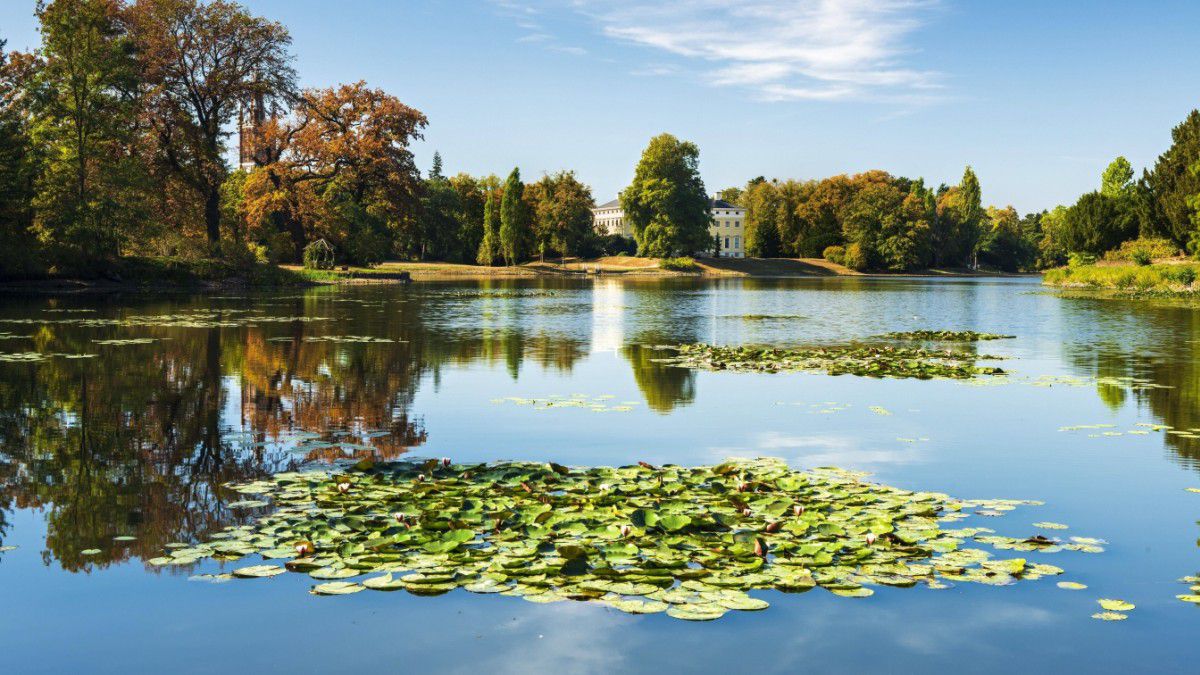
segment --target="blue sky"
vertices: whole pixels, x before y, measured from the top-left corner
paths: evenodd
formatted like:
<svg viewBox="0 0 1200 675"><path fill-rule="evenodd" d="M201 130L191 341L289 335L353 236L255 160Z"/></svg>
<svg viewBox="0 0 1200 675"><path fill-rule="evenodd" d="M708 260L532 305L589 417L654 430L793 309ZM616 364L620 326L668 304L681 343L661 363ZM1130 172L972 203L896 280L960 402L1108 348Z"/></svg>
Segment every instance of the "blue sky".
<svg viewBox="0 0 1200 675"><path fill-rule="evenodd" d="M988 203L1015 205L1021 212L1051 207L1098 186L1100 171L1118 153L1142 168L1168 146L1170 129L1200 102L1200 59L1194 47L1200 3L1013 0L673 0L341 0L245 0L247 7L289 26L303 85L324 86L362 78L428 114L430 125L414 151L424 168L435 150L441 151L448 172L503 173L518 165L527 179L568 167L592 186L598 202L610 199L630 180L638 155L651 135L666 131L700 145L702 175L710 192L758 176L804 179L877 168L938 183L956 183L966 163L975 166ZM15 49L37 44L32 0L4 0L0 5L0 35Z"/></svg>

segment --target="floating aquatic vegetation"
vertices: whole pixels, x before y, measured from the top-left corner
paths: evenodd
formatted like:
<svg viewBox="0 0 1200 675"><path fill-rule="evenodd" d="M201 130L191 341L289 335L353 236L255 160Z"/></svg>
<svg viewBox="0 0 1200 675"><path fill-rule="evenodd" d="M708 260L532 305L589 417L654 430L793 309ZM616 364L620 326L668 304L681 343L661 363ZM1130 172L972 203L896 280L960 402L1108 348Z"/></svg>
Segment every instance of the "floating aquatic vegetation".
<svg viewBox="0 0 1200 675"><path fill-rule="evenodd" d="M727 319L737 319L745 321L770 321L777 320L781 321L788 320L800 320L809 318L807 316L794 314L788 315L754 314L746 314L742 315L722 315L718 318Z"/></svg>
<svg viewBox="0 0 1200 675"><path fill-rule="evenodd" d="M130 338L126 339L111 339L93 340L93 344L102 345L115 345L113 346L148 344L155 342L157 338Z"/></svg>
<svg viewBox="0 0 1200 675"><path fill-rule="evenodd" d="M1067 590L1083 590L1088 588L1086 585L1078 582L1068 581L1061 581L1056 584L1059 588Z"/></svg>
<svg viewBox="0 0 1200 675"><path fill-rule="evenodd" d="M91 354L81 353L77 354L67 353L51 353L31 352L0 353L0 362L29 363L43 362L51 358L82 359L97 357L97 354Z"/></svg>
<svg viewBox="0 0 1200 675"><path fill-rule="evenodd" d="M883 339L918 341L956 342L973 342L1015 338L1017 336L978 332L974 331L932 330L918 330L902 332L890 332L876 337Z"/></svg>
<svg viewBox="0 0 1200 675"><path fill-rule="evenodd" d="M519 405L530 406L537 410L564 409L586 409L595 412L629 412L640 403L633 401L624 401L616 405L609 405L608 401L615 399L614 395L605 395L590 397L586 394L574 394L569 397L558 395L552 395L547 398L508 397L491 399L491 403L498 404L511 403Z"/></svg>
<svg viewBox="0 0 1200 675"><path fill-rule="evenodd" d="M870 411L878 415L885 416L890 416L893 414L888 410L880 406L870 406Z"/></svg>
<svg viewBox="0 0 1200 675"><path fill-rule="evenodd" d="M990 551L964 544L985 539L986 528L945 529L972 508L1010 510L1037 502L1010 500L958 500L940 493L915 492L864 481L865 475L833 468L796 472L780 460L767 458L696 467L636 465L622 467L570 468L552 463L453 464L448 460L374 465L366 460L343 473L291 472L231 488L240 493L268 496L278 509L252 524L226 528L207 543L167 545L167 555L147 561L153 565L190 565L204 558L235 560L254 555L286 562L247 565L231 571L235 578L262 578L288 570L322 581L310 589L316 595L342 595L367 589L437 595L457 589L522 597L532 602L589 601L634 614L663 612L684 620L713 620L730 611L758 611L769 605L747 591L804 592L819 586L842 597L869 597L874 586L946 588L951 580L1001 586L1064 572L1061 568L1020 558L995 559ZM1051 540L995 537L997 541L1045 552Z"/></svg>
<svg viewBox="0 0 1200 675"><path fill-rule="evenodd" d="M1122 613L1109 611L1105 611L1092 614L1092 618L1104 621L1122 621L1127 619L1128 615Z"/></svg>
<svg viewBox="0 0 1200 675"><path fill-rule="evenodd" d="M398 341L394 339L369 336L345 335L328 335L324 336L309 336L304 338L305 342L356 343L394 343Z"/></svg>
<svg viewBox="0 0 1200 675"><path fill-rule="evenodd" d="M962 352L933 350L911 347L883 347L858 345L794 348L731 347L702 344L685 344L673 347L679 355L658 360L668 364L701 369L764 372L798 371L809 372L824 372L831 375L851 374L860 376L927 379L936 378L968 379L978 375L992 375L1004 373L1000 368L974 365L977 360L994 360L998 358Z"/></svg>
<svg viewBox="0 0 1200 675"><path fill-rule="evenodd" d="M180 327L201 328L251 326L267 323L284 323L326 321L332 320L328 317L290 316L271 316L255 314L248 314L249 310L233 309L199 310L175 314L155 315L135 315L119 318L12 318L0 319L0 323L34 325L55 324L88 327Z"/></svg>
<svg viewBox="0 0 1200 675"><path fill-rule="evenodd" d="M1135 608L1134 604L1123 600L1103 598L1097 601L1101 608L1108 611L1123 612L1131 610Z"/></svg>

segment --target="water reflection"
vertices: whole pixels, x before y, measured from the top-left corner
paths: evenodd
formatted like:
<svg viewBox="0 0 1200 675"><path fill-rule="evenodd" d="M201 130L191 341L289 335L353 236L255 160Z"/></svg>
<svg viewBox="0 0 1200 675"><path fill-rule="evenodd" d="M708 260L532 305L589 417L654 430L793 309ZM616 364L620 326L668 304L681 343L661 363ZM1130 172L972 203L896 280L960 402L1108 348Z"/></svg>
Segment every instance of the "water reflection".
<svg viewBox="0 0 1200 675"><path fill-rule="evenodd" d="M1096 379L1097 396L1112 410L1119 410L1129 402L1152 415L1154 421L1182 432L1200 431L1200 315L1194 308L1167 302L1161 303L1082 299L1067 300L1069 325L1078 328L1079 332L1072 331L1075 340L1065 345L1065 357L1078 374ZM1165 444L1187 467L1200 468L1200 439L1168 433L1163 435Z"/></svg>

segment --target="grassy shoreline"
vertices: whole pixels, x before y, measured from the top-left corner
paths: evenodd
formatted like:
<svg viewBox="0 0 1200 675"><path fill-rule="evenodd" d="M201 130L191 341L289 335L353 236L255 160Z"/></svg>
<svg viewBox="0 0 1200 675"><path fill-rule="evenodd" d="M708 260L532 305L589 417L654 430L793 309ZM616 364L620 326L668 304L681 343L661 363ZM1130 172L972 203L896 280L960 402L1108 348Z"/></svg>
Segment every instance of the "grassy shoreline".
<svg viewBox="0 0 1200 675"><path fill-rule="evenodd" d="M567 259L563 261L535 261L513 266L489 266L440 262L386 262L374 267L339 267L332 270L310 270L297 265L237 265L220 260L155 257L125 258L86 273L49 273L41 277L0 280L0 290L46 292L149 290L198 291L243 288L280 288L326 285L388 284L427 280L472 279L628 277L633 278L784 278L920 276L945 277L1012 276L1005 274L958 270L925 270L908 273L863 273L820 259L695 258L665 260L627 256L615 256L593 259Z"/></svg>
<svg viewBox="0 0 1200 675"><path fill-rule="evenodd" d="M1122 264L1103 264L1056 268L1046 272L1043 278L1043 285L1070 290L1086 290L1111 291L1120 296L1167 297L1193 297L1200 294L1200 285L1196 282L1200 274L1200 265L1179 261L1148 265Z"/></svg>

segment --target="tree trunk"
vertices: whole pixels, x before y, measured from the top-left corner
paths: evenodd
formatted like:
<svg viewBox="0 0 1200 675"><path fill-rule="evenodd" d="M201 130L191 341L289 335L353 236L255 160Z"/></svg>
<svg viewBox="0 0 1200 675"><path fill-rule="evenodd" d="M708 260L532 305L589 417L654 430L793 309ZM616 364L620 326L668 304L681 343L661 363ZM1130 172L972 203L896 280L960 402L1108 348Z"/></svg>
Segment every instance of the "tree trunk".
<svg viewBox="0 0 1200 675"><path fill-rule="evenodd" d="M211 187L206 191L205 198L205 222L208 242L211 248L215 250L220 238L220 195L219 190L215 187Z"/></svg>

